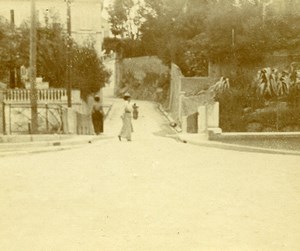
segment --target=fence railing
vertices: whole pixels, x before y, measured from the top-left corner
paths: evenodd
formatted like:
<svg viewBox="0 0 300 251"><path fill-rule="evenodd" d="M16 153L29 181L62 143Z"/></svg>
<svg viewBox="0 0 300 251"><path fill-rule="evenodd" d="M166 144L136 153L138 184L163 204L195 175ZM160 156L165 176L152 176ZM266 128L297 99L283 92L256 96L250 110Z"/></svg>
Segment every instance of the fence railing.
<svg viewBox="0 0 300 251"><path fill-rule="evenodd" d="M62 102L67 100L67 90L65 89L38 89L37 92L37 101L50 102ZM29 89L7 89L5 94L4 97L4 102L15 103L25 103L30 102L31 98L30 96L31 94L31 90Z"/></svg>
<svg viewBox="0 0 300 251"><path fill-rule="evenodd" d="M5 134L31 134L31 103L10 103L5 105ZM63 133L63 123L62 116L63 112L66 108L62 105L57 104L53 103L45 104L40 103L37 105L38 127L38 132L44 134L59 133Z"/></svg>

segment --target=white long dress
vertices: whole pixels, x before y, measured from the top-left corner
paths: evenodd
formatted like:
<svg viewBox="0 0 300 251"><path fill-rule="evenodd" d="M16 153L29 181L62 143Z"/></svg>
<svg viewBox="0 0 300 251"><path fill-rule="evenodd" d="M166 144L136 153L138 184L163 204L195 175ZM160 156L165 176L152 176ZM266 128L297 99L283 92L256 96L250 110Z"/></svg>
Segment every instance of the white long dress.
<svg viewBox="0 0 300 251"><path fill-rule="evenodd" d="M123 123L119 136L123 138L126 138L127 140L131 140L131 133L133 132L132 119L132 113L133 109L131 103L127 101L126 100L123 113L121 117L122 117L122 121Z"/></svg>

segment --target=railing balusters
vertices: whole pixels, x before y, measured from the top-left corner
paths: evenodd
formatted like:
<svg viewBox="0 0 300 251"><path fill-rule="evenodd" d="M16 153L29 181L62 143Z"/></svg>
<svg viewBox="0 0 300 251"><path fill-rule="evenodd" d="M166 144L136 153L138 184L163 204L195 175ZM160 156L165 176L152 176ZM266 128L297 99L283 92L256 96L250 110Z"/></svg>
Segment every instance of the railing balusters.
<svg viewBox="0 0 300 251"><path fill-rule="evenodd" d="M30 94L29 90L26 90L26 99L29 100L30 100Z"/></svg>
<svg viewBox="0 0 300 251"><path fill-rule="evenodd" d="M24 101L24 90L21 90L20 94L21 98L21 101Z"/></svg>
<svg viewBox="0 0 300 251"><path fill-rule="evenodd" d="M67 93L66 89L60 88L62 89L37 89L37 93L36 91L38 101L49 102L56 102L60 103L62 102L66 102ZM7 89L5 95L4 99L6 102L15 103L23 103L30 102L31 100L31 90L29 89Z"/></svg>
<svg viewBox="0 0 300 251"><path fill-rule="evenodd" d="M60 89L60 101L61 101L64 94L63 91L63 89Z"/></svg>
<svg viewBox="0 0 300 251"><path fill-rule="evenodd" d="M50 99L52 102L54 94L53 93L53 89L51 89L50 92Z"/></svg>

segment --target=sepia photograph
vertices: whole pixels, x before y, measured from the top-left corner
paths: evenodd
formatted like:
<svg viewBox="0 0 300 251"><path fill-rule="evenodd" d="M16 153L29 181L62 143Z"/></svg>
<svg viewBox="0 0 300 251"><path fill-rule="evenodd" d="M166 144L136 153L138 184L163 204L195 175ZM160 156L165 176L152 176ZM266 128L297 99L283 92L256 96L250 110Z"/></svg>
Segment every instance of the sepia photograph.
<svg viewBox="0 0 300 251"><path fill-rule="evenodd" d="M231 251L300 251L300 0L0 0L0 251Z"/></svg>

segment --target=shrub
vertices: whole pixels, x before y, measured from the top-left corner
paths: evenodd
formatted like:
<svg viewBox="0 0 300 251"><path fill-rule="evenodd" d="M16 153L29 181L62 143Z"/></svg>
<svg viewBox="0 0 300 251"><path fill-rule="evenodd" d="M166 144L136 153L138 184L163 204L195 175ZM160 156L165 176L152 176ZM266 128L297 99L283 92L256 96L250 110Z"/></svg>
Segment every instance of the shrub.
<svg viewBox="0 0 300 251"><path fill-rule="evenodd" d="M220 127L221 127L223 131L231 132L232 131L237 131L237 132L246 130L245 129L245 122L243 119L243 110L246 102L245 99L246 99L243 93L234 90L230 91L227 91L223 93L218 95L217 100L220 104Z"/></svg>
<svg viewBox="0 0 300 251"><path fill-rule="evenodd" d="M159 74L155 72L146 72L142 80L140 80L137 78L132 70L127 70L122 77L122 85L119 91L120 96L126 91L130 92L133 99L137 99L153 101L158 102L163 104L167 100L169 88L169 83L170 79L169 74L163 73Z"/></svg>

